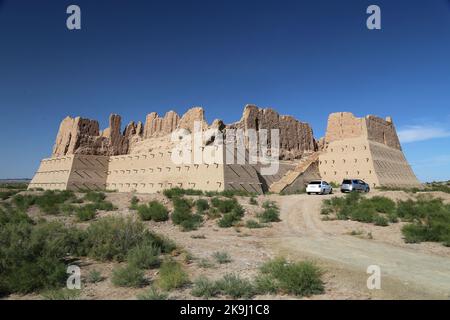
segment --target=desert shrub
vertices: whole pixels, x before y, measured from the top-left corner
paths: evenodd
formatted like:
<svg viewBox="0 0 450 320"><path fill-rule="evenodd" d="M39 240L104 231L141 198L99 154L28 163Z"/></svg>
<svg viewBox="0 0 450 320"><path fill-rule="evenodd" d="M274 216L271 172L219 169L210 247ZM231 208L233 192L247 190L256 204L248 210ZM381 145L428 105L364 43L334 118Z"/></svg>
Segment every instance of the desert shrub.
<svg viewBox="0 0 450 320"><path fill-rule="evenodd" d="M19 195L15 195L12 199L12 203L20 210L25 211L31 206L34 205L36 201L36 196L26 195L17 194Z"/></svg>
<svg viewBox="0 0 450 320"><path fill-rule="evenodd" d="M113 269L111 281L115 286L124 287L139 287L143 286L146 282L144 276L144 272L136 266L132 265L128 265L123 267L117 267Z"/></svg>
<svg viewBox="0 0 450 320"><path fill-rule="evenodd" d="M211 199L211 204L215 207L222 213L228 213L232 211L236 206L238 206L237 200L233 198L234 199L225 199L223 200L217 197Z"/></svg>
<svg viewBox="0 0 450 320"><path fill-rule="evenodd" d="M88 255L96 259L103 261L111 260L122 261L125 259L131 249L137 246L146 244L155 246L161 249L161 253L167 253L173 250L174 246L173 242L151 232L145 229L143 224L139 221L135 221L130 218L126 219L121 217L107 217L98 220L90 225L86 231L86 246L88 249Z"/></svg>
<svg viewBox="0 0 450 320"><path fill-rule="evenodd" d="M202 190L188 189L183 189L178 187L174 187L176 188L167 189L163 191L163 193L167 198L171 199L184 196L185 195L203 195L203 191Z"/></svg>
<svg viewBox="0 0 450 320"><path fill-rule="evenodd" d="M86 221L91 220L95 217L97 209L96 205L94 204L87 204L76 209L76 213L77 217L80 221Z"/></svg>
<svg viewBox="0 0 450 320"><path fill-rule="evenodd" d="M167 260L162 263L159 273L159 277L158 282L159 287L165 290L170 290L182 287L188 283L189 279L188 274L184 271L182 266L178 262L171 260Z"/></svg>
<svg viewBox="0 0 450 320"><path fill-rule="evenodd" d="M64 288L60 289L52 289L44 291L41 295L45 300L77 300L79 299L81 294L81 290L73 289Z"/></svg>
<svg viewBox="0 0 450 320"><path fill-rule="evenodd" d="M181 198L174 198L173 200L174 206L174 210L171 216L173 223L177 225L180 225L183 231L187 231L196 230L200 226L203 221L202 215L196 214L192 214L191 210L193 203L187 199Z"/></svg>
<svg viewBox="0 0 450 320"><path fill-rule="evenodd" d="M262 207L265 209L274 209L278 210L278 206L277 205L274 201L267 200L263 202Z"/></svg>
<svg viewBox="0 0 450 320"><path fill-rule="evenodd" d="M0 294L15 293L29 293L35 291L60 287L65 281L67 277L66 270L66 259L73 255L82 254L83 231L72 228L67 228L57 222L43 222L35 224L23 216L13 218L14 212L7 214L1 214L0 239Z"/></svg>
<svg viewBox="0 0 450 320"><path fill-rule="evenodd" d="M128 252L127 259L128 263L141 269L147 269L155 267L158 267L160 263L159 256L161 253L161 249L154 245L145 244L143 245L139 245L133 248Z"/></svg>
<svg viewBox="0 0 450 320"><path fill-rule="evenodd" d="M166 221L169 217L168 212L165 206L159 202L157 201L151 201L146 205L140 205L137 207L138 213L142 220L146 221L147 220L153 220L157 222Z"/></svg>
<svg viewBox="0 0 450 320"><path fill-rule="evenodd" d="M442 199L435 199L424 197L418 197L417 201L398 201L397 215L402 219L413 223L406 225L401 229L406 242L411 243L417 243L425 241L440 242L445 245L449 245L450 233L450 205L443 203Z"/></svg>
<svg viewBox="0 0 450 320"><path fill-rule="evenodd" d="M392 200L386 197L379 196L375 196L371 198L366 200L367 201L371 204L376 211L380 213L384 213L388 214L389 213L393 213L396 209L396 203Z"/></svg>
<svg viewBox="0 0 450 320"><path fill-rule="evenodd" d="M97 202L101 202L105 200L106 196L103 192L89 191L85 194L84 199L84 200L89 201L96 203Z"/></svg>
<svg viewBox="0 0 450 320"><path fill-rule="evenodd" d="M214 264L209 260L204 258L199 260L198 265L201 268L213 268L214 266Z"/></svg>
<svg viewBox="0 0 450 320"><path fill-rule="evenodd" d="M218 210L217 208L213 207L211 207L206 213L206 214L209 220L210 219L216 219L221 217L222 216Z"/></svg>
<svg viewBox="0 0 450 320"><path fill-rule="evenodd" d="M130 209L137 210L138 205L140 201L136 196L133 196L130 202Z"/></svg>
<svg viewBox="0 0 450 320"><path fill-rule="evenodd" d="M196 297L202 297L207 299L213 297L217 296L220 292L220 290L218 287L216 282L212 281L207 278L202 276L196 279L193 284L193 288L191 292L192 295Z"/></svg>
<svg viewBox="0 0 450 320"><path fill-rule="evenodd" d="M17 194L18 191L4 191L0 192L0 200L4 200L8 199L16 194Z"/></svg>
<svg viewBox="0 0 450 320"><path fill-rule="evenodd" d="M258 205L258 204L257 200L253 197L252 196L249 200L249 204L252 205Z"/></svg>
<svg viewBox="0 0 450 320"><path fill-rule="evenodd" d="M324 285L322 279L322 271L312 263L307 261L292 263L287 262L284 258L277 258L266 263L259 269L262 275L270 276L275 282L278 289L284 292L300 296L309 296L315 294L319 294L324 292ZM273 291L273 282L269 287ZM260 286L261 290L264 286ZM269 280L265 279L266 283Z"/></svg>
<svg viewBox="0 0 450 320"><path fill-rule="evenodd" d="M97 283L103 281L104 278L101 273L97 270L91 270L88 275L87 277L87 281L90 283Z"/></svg>
<svg viewBox="0 0 450 320"><path fill-rule="evenodd" d="M256 193L252 193L245 190L225 190L219 193L219 194L223 196L228 198L232 198L235 196L241 196L248 197L256 195L254 194Z"/></svg>
<svg viewBox="0 0 450 320"><path fill-rule="evenodd" d="M216 285L222 294L229 296L235 299L240 298L252 298L255 294L255 288L249 280L242 278L236 274L225 274L223 278L217 281Z"/></svg>
<svg viewBox="0 0 450 320"><path fill-rule="evenodd" d="M203 213L206 210L208 210L210 206L209 205L208 201L204 199L198 199L195 204L197 209L198 214L199 213Z"/></svg>
<svg viewBox="0 0 450 320"><path fill-rule="evenodd" d="M71 215L75 212L76 212L77 207L72 204L68 203L65 203L60 205L60 210L63 214L67 215Z"/></svg>
<svg viewBox="0 0 450 320"><path fill-rule="evenodd" d="M167 300L169 296L169 294L168 293L159 291L158 289L152 286L149 289L142 293L137 295L137 299L140 300Z"/></svg>
<svg viewBox="0 0 450 320"><path fill-rule="evenodd" d="M264 225L260 223L255 220L247 220L245 226L246 224L246 227L251 229L256 228L263 228L264 226Z"/></svg>
<svg viewBox="0 0 450 320"><path fill-rule="evenodd" d="M377 215L375 216L373 221L375 225L380 226L388 226L388 221L385 217L380 215Z"/></svg>
<svg viewBox="0 0 450 320"><path fill-rule="evenodd" d="M278 209L274 207L269 207L271 208L266 208L263 212L258 215L259 220L263 223L273 222L277 222L281 221L279 217L279 211Z"/></svg>
<svg viewBox="0 0 450 320"><path fill-rule="evenodd" d="M227 252L214 252L213 255L214 259L220 264L224 264L229 263L232 261L231 258Z"/></svg>
<svg viewBox="0 0 450 320"><path fill-rule="evenodd" d="M265 274L261 274L256 277L254 281L255 291L259 294L275 294L279 291L277 280L272 277L272 276Z"/></svg>
<svg viewBox="0 0 450 320"><path fill-rule="evenodd" d="M239 203L235 202L230 212L225 213L222 217L218 222L218 226L222 228L227 228L231 227L237 223L241 220L244 214L244 209Z"/></svg>

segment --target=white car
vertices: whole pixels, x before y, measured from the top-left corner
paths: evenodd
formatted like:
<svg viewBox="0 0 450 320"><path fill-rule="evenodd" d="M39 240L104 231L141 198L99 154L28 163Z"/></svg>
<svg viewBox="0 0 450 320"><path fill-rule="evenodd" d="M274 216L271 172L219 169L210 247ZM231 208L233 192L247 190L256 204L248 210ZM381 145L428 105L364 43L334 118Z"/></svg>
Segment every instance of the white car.
<svg viewBox="0 0 450 320"><path fill-rule="evenodd" d="M332 194L333 190L331 186L326 181L320 180L315 180L313 181L312 181L307 185L306 190L307 194L313 194L311 193L320 194Z"/></svg>

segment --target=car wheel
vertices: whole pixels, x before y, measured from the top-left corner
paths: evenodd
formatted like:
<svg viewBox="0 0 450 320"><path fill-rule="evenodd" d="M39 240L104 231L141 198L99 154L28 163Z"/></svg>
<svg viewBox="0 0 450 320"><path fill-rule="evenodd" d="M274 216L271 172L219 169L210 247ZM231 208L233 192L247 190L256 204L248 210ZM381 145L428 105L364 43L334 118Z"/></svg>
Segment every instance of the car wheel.
<svg viewBox="0 0 450 320"><path fill-rule="evenodd" d="M307 192L308 195L311 195L311 192Z"/></svg>
<svg viewBox="0 0 450 320"><path fill-rule="evenodd" d="M367 187L365 191L366 193L370 192L370 187Z"/></svg>
<svg viewBox="0 0 450 320"><path fill-rule="evenodd" d="M329 194L333 194L333 189L330 189L330 190Z"/></svg>

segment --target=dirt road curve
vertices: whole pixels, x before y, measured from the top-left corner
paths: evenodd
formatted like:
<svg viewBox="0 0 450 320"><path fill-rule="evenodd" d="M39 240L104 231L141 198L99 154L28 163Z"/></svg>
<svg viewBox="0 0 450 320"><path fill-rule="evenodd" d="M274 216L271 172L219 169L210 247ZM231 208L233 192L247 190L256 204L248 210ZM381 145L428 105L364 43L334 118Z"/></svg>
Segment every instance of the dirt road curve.
<svg viewBox="0 0 450 320"><path fill-rule="evenodd" d="M412 298L420 296L434 298L450 298L450 258L415 251L411 249L399 247L379 241L358 238L353 236L341 234L333 234L327 230L326 222L321 221L320 210L322 200L330 196L293 195L280 198L282 222L276 226L275 234L284 236L273 238L273 246L285 254L291 255L308 256L322 261L326 261L328 265L338 265L348 270L352 270L359 274L357 287L361 290L366 287L365 280L369 276L365 273L368 265L377 265L381 267L382 281L392 291L388 296L396 298ZM396 289L390 288L395 285Z"/></svg>

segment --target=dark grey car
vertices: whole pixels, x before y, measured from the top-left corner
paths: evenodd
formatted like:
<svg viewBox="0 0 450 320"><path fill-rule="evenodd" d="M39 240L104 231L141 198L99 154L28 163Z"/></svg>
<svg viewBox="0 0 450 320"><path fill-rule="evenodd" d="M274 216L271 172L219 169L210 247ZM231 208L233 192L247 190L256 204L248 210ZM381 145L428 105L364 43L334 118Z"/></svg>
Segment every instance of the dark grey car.
<svg viewBox="0 0 450 320"><path fill-rule="evenodd" d="M341 185L341 192L350 192L355 191L364 192L368 192L370 191L370 187L367 183L362 180L356 179L344 179Z"/></svg>

